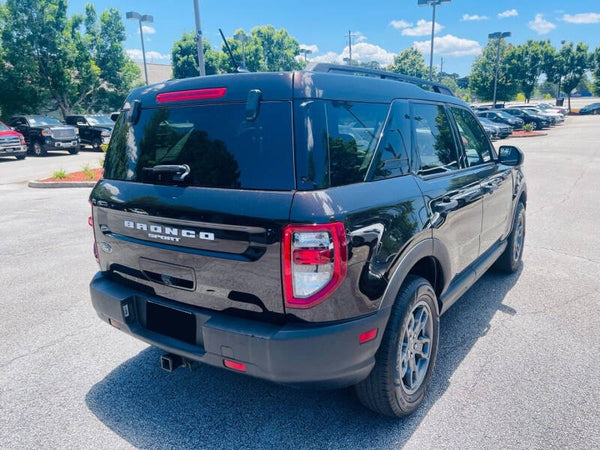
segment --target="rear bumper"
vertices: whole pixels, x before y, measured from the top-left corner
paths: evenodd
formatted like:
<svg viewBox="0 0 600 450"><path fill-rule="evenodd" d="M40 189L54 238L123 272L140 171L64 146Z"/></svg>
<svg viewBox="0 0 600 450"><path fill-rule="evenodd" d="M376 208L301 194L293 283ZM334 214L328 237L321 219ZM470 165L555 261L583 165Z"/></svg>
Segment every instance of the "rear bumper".
<svg viewBox="0 0 600 450"><path fill-rule="evenodd" d="M206 310L149 295L113 281L100 272L95 275L90 284L92 303L100 318L106 321L113 319L120 323L121 330L165 351L180 355L188 359L223 368L225 359L243 363L248 375L288 385L334 388L352 385L367 377L375 362L374 356L378 348L391 310L381 310L369 316L342 322L319 324L290 323L279 325L234 317L218 312ZM196 326L195 339L193 344L149 330L146 326L146 305L150 302L193 315ZM378 327L377 338L359 345L359 336L363 333Z"/></svg>

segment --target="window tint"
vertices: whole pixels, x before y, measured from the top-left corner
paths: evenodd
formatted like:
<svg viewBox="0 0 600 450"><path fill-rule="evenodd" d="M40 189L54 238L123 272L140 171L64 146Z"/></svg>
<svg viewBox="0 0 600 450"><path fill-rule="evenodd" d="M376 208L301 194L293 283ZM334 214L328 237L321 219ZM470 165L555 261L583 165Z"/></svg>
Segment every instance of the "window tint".
<svg viewBox="0 0 600 450"><path fill-rule="evenodd" d="M464 109L452 107L451 110L457 125L463 147L465 152L467 163L469 167L486 163L492 160L491 148L483 130L473 115Z"/></svg>
<svg viewBox="0 0 600 450"><path fill-rule="evenodd" d="M419 173L425 175L445 172L458 169L458 164L457 153L449 121L444 109L442 106L429 104L412 104L412 129L415 151L420 160Z"/></svg>
<svg viewBox="0 0 600 450"><path fill-rule="evenodd" d="M373 171L373 180L388 178L404 175L410 171L408 154L408 150L410 143L410 119L408 103L404 102L394 102L392 107L376 153L372 163Z"/></svg>
<svg viewBox="0 0 600 450"><path fill-rule="evenodd" d="M224 104L166 108L143 109L138 122L133 128L123 114L118 118L105 161L105 178L151 183L173 183L172 179L148 169L161 165L188 165L191 171L182 184L190 186L245 189L290 190L295 188L293 166L291 108L290 102L263 102L257 120L246 121L245 104Z"/></svg>
<svg viewBox="0 0 600 450"><path fill-rule="evenodd" d="M336 186L345 185L364 181L366 173L372 158L386 118L388 109L388 104L377 104L336 101L326 102L327 126L330 163L330 186Z"/></svg>

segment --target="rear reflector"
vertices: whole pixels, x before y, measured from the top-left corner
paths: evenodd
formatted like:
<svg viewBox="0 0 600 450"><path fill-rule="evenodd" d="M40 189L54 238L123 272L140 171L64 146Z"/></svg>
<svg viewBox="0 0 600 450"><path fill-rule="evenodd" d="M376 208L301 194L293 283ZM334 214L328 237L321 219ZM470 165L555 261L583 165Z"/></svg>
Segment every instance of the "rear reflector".
<svg viewBox="0 0 600 450"><path fill-rule="evenodd" d="M94 217L90 216L88 218L88 225L92 227L93 227L93 218Z"/></svg>
<svg viewBox="0 0 600 450"><path fill-rule="evenodd" d="M363 333L359 336L359 344L361 344L372 340L376 338L378 332L378 328L376 328Z"/></svg>
<svg viewBox="0 0 600 450"><path fill-rule="evenodd" d="M163 93L157 94L156 100L158 103L179 102L215 99L223 97L226 92L226 88L223 87L219 88L214 88L180 91Z"/></svg>
<svg viewBox="0 0 600 450"><path fill-rule="evenodd" d="M238 371L246 372L246 366L245 364L230 360L224 359L223 362L224 366L231 369Z"/></svg>

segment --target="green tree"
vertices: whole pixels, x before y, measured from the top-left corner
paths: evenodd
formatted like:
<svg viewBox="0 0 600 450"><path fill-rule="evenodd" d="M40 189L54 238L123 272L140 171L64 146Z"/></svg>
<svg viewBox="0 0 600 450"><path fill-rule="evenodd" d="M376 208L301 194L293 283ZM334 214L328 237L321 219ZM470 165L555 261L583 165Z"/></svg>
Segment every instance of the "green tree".
<svg viewBox="0 0 600 450"><path fill-rule="evenodd" d="M5 116L18 111L27 112L38 111L42 108L61 111L64 116L72 112L88 111L102 109L117 109L139 74L139 70L125 54L122 44L125 38L124 27L117 9L109 9L101 14L99 24L95 8L89 4L85 6L85 14L76 14L67 19L67 0L7 0L0 12L3 68L0 78L1 84L0 100Z"/></svg>
<svg viewBox="0 0 600 450"><path fill-rule="evenodd" d="M590 57L588 53L588 46L579 41L575 46L573 42L569 42L568 44L564 44L559 50L552 53L546 62L545 72L549 80L558 83L562 86L562 90L567 94L569 111L571 108L571 97L572 91L576 88L585 72L590 65Z"/></svg>
<svg viewBox="0 0 600 450"><path fill-rule="evenodd" d="M600 96L600 46L595 48L594 52L591 54L590 63L590 69L592 70L593 78L593 82L592 89L595 96Z"/></svg>
<svg viewBox="0 0 600 450"><path fill-rule="evenodd" d="M414 47L411 47L404 50L399 54L394 57L394 62L386 69L389 71L419 78L427 78L429 72L424 60L422 53Z"/></svg>
<svg viewBox="0 0 600 450"><path fill-rule="evenodd" d="M284 71L299 70L303 68L304 61L297 58L300 54L300 46L298 41L288 33L287 29L277 29L271 25L253 27L250 33L250 40L245 43L246 65L249 72L268 71ZM241 42L230 37L227 41L237 62L241 64L243 59ZM229 57L227 56L222 59L222 68L227 72L234 72L235 68ZM243 29L239 29L234 32L234 36L240 33L246 34ZM225 51L225 45L221 50Z"/></svg>
<svg viewBox="0 0 600 450"><path fill-rule="evenodd" d="M495 71L496 71L498 42L494 40L488 43L484 48L482 53L475 58L469 78L469 87L472 93L476 95L479 99L488 101L493 99ZM506 101L513 99L517 93L518 89L518 85L514 81L505 55L512 46L506 44L505 40L500 40L500 60L498 68L497 100Z"/></svg>
<svg viewBox="0 0 600 450"><path fill-rule="evenodd" d="M171 58L173 69L173 77L178 79L199 76L197 47L194 33L190 32L184 32L181 38L174 43L171 54ZM225 56L220 52L213 49L207 39L203 39L203 50L206 74L211 75L219 73L220 69L221 59Z"/></svg>
<svg viewBox="0 0 600 450"><path fill-rule="evenodd" d="M554 50L549 41L541 41L529 40L524 44L508 48L505 59L510 76L523 94L527 103L529 102L538 82L538 80L544 69L545 62L552 54Z"/></svg>

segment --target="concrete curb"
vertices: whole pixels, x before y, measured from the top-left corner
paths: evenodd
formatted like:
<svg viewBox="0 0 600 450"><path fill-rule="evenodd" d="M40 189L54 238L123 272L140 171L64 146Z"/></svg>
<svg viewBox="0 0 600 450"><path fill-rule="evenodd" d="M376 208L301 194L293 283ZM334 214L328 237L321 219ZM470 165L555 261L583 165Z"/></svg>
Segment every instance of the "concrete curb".
<svg viewBox="0 0 600 450"><path fill-rule="evenodd" d="M549 133L541 132L539 132L535 134L523 135L511 135L507 137L509 138L525 138L536 137L545 136Z"/></svg>
<svg viewBox="0 0 600 450"><path fill-rule="evenodd" d="M63 182L51 182L33 181L33 180L28 182L28 187L33 188L72 188L95 187L96 182L92 181L70 182L67 181Z"/></svg>

